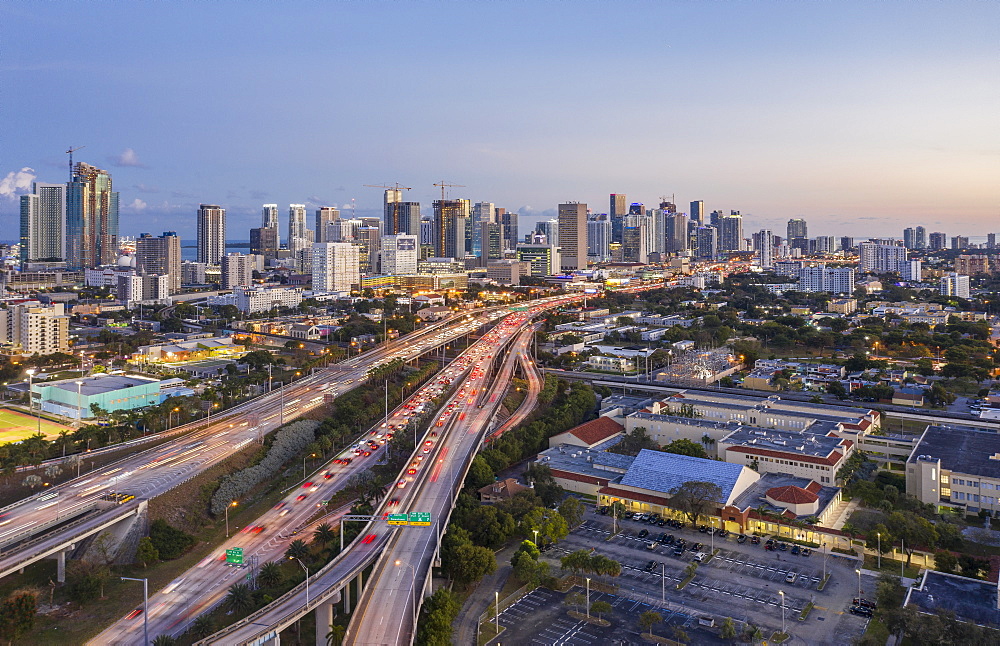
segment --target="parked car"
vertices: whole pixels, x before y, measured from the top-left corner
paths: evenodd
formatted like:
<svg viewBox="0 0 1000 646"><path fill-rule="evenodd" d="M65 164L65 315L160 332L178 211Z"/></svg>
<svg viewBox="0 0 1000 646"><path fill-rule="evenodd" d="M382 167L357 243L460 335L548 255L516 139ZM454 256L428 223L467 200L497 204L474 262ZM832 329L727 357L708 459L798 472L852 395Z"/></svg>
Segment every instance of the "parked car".
<svg viewBox="0 0 1000 646"><path fill-rule="evenodd" d="M647 529L643 529L639 531L638 536L640 539L645 537L648 536L649 532Z"/></svg>
<svg viewBox="0 0 1000 646"><path fill-rule="evenodd" d="M737 542L741 544L745 543L747 540L747 536L744 534L739 534L737 537Z"/></svg>
<svg viewBox="0 0 1000 646"><path fill-rule="evenodd" d="M797 577L797 573L793 572L789 572L786 576L785 579L786 583L793 583L796 581Z"/></svg>
<svg viewBox="0 0 1000 646"><path fill-rule="evenodd" d="M752 536L750 540L751 540L751 544L755 545L759 545L761 542L761 540L759 536Z"/></svg>

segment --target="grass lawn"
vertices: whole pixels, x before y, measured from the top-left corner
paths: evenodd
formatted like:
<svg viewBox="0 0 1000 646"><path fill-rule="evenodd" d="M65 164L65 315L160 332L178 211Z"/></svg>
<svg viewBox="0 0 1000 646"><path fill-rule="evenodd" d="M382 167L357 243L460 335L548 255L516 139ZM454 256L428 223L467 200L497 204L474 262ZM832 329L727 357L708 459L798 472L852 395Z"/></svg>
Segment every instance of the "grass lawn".
<svg viewBox="0 0 1000 646"><path fill-rule="evenodd" d="M72 428L43 418L39 419L34 416L4 408L0 410L0 444L4 443L21 441L37 433L40 426L42 434L49 440L57 438L60 431L67 430L72 430Z"/></svg>
<svg viewBox="0 0 1000 646"><path fill-rule="evenodd" d="M879 571L886 572L890 574L899 575L901 572L901 564L905 562L890 558L883 554L881 560L881 571L878 567L878 556L866 553L865 557L864 568L873 571ZM914 578L918 575L920 568L914 565L905 567L905 576L909 578Z"/></svg>

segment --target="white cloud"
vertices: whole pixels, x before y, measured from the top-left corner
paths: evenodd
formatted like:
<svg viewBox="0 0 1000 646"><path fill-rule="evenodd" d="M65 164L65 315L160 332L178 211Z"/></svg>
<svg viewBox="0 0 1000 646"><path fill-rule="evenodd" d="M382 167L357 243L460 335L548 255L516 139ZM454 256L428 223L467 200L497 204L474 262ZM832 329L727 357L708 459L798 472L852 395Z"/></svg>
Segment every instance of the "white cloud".
<svg viewBox="0 0 1000 646"><path fill-rule="evenodd" d="M28 167L24 167L18 171L13 171L7 174L7 176L0 180L0 197L10 200L16 199L19 193L26 193L30 191L31 185L35 180L36 176L33 169Z"/></svg>
<svg viewBox="0 0 1000 646"><path fill-rule="evenodd" d="M110 160L114 165L122 167L137 167L144 168L145 166L139 159L133 148L126 148L120 155L111 157Z"/></svg>
<svg viewBox="0 0 1000 646"><path fill-rule="evenodd" d="M147 203L139 198L135 198L132 202L126 205L126 209L131 211L138 212L145 210L147 207Z"/></svg>

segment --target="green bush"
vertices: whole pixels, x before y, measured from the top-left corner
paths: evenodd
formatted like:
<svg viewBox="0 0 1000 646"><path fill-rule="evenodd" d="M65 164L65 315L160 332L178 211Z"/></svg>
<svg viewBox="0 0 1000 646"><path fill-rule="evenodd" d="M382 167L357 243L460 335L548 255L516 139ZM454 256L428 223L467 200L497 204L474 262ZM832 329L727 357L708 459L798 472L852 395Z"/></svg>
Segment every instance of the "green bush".
<svg viewBox="0 0 1000 646"><path fill-rule="evenodd" d="M172 527L160 518L153 522L150 529L150 538L161 560L166 560L176 559L193 546L195 542L194 536Z"/></svg>

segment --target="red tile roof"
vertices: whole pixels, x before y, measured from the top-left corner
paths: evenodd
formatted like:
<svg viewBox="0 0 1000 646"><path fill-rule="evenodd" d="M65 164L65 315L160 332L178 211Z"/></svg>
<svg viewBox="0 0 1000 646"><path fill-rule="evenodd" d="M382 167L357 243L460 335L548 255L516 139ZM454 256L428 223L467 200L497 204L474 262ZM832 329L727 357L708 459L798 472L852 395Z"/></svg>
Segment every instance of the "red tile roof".
<svg viewBox="0 0 1000 646"><path fill-rule="evenodd" d="M726 451L731 451L756 455L786 459L791 461L806 462L831 466L836 465L843 456L842 453L835 451L825 458L803 455L795 453L778 451L742 446L727 447Z"/></svg>
<svg viewBox="0 0 1000 646"><path fill-rule="evenodd" d="M822 485L812 480L805 488L809 492L816 494L822 489Z"/></svg>
<svg viewBox="0 0 1000 646"><path fill-rule="evenodd" d="M805 504L818 501L818 495L800 487L789 485L787 486L775 487L767 490L766 496L773 500L789 504Z"/></svg>
<svg viewBox="0 0 1000 646"><path fill-rule="evenodd" d="M571 434L588 445L593 445L597 443L624 431L624 426L608 417L600 417L568 430L567 432Z"/></svg>

